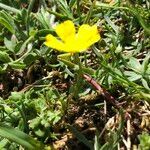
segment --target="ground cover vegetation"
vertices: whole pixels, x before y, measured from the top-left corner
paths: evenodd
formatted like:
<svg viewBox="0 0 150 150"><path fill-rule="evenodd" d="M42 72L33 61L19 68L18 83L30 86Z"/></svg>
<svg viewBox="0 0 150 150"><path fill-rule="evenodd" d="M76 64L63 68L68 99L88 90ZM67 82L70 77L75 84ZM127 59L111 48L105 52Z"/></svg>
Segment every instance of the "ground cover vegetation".
<svg viewBox="0 0 150 150"><path fill-rule="evenodd" d="M150 150L150 44L150 4L149 0L0 0L0 150L21 150L25 149L34 150L49 150L54 149L59 150L89 150Z"/></svg>

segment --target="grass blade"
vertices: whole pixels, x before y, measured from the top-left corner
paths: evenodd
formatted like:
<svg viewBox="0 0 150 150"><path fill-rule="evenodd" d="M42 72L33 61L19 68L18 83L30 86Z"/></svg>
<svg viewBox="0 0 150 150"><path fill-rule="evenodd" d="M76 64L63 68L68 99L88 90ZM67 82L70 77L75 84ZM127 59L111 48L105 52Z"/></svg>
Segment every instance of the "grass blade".
<svg viewBox="0 0 150 150"><path fill-rule="evenodd" d="M92 150L93 150L93 146L87 139L84 135L75 128L72 126L68 126L69 130L71 130L71 131L76 137L79 141L83 143Z"/></svg>
<svg viewBox="0 0 150 150"><path fill-rule="evenodd" d="M23 132L8 126L1 124L0 125L0 136L4 138L6 138L13 142L17 143L28 149L32 150L35 149L33 150L37 149L35 150L41 150L42 146L39 142L34 139Z"/></svg>

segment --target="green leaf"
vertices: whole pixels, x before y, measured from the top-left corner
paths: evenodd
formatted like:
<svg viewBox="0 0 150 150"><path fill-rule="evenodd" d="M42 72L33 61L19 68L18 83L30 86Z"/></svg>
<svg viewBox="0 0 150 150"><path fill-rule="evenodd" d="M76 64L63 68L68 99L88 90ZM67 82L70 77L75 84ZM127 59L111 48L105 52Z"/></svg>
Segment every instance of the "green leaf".
<svg viewBox="0 0 150 150"><path fill-rule="evenodd" d="M0 135L1 137L9 139L11 141L23 146L24 147L30 150L39 150L43 149L43 147L40 142L37 141L28 135L23 132L8 126L4 125L5 124L0 124Z"/></svg>
<svg viewBox="0 0 150 150"><path fill-rule="evenodd" d="M35 134L40 137L43 137L45 134L45 132L38 128L39 129L35 130Z"/></svg>
<svg viewBox="0 0 150 150"><path fill-rule="evenodd" d="M0 24L1 24L7 28L10 32L14 34L15 32L15 31L12 27L4 18L0 17Z"/></svg>
<svg viewBox="0 0 150 150"><path fill-rule="evenodd" d="M11 59L7 53L3 51L0 51L0 61L5 62L3 63L7 63L11 61Z"/></svg>
<svg viewBox="0 0 150 150"><path fill-rule="evenodd" d="M0 24L4 25L11 33L15 34L16 28L15 23L14 25L14 20L11 15L10 15L6 12L5 11L1 11L0 14Z"/></svg>
<svg viewBox="0 0 150 150"><path fill-rule="evenodd" d="M57 4L59 5L60 9L60 10L62 13L63 14L67 16L68 18L72 19L73 17L69 7L66 0L57 0Z"/></svg>
<svg viewBox="0 0 150 150"><path fill-rule="evenodd" d="M89 142L85 136L75 128L73 126L69 126L68 124L69 131L70 129L71 131L76 137L79 141L83 143L92 150L93 149L93 145Z"/></svg>
<svg viewBox="0 0 150 150"><path fill-rule="evenodd" d="M14 61L12 62L10 62L9 65L14 69L23 69L27 66L23 63Z"/></svg>
<svg viewBox="0 0 150 150"><path fill-rule="evenodd" d="M7 145L9 141L6 139L4 139L0 141L0 150L6 150L4 149L6 145Z"/></svg>
<svg viewBox="0 0 150 150"><path fill-rule="evenodd" d="M0 65L0 73L4 72L3 71L3 69Z"/></svg>
<svg viewBox="0 0 150 150"><path fill-rule="evenodd" d="M0 3L0 8L10 11L14 12L15 13L20 13L20 10L14 8L4 4Z"/></svg>
<svg viewBox="0 0 150 150"><path fill-rule="evenodd" d="M142 78L141 80L143 85L146 89L150 90L150 89L146 80Z"/></svg>
<svg viewBox="0 0 150 150"><path fill-rule="evenodd" d="M148 66L150 63L149 64L150 60L150 51L146 56L144 60L143 61L141 71L142 69L142 73L145 73L147 71L148 67Z"/></svg>
<svg viewBox="0 0 150 150"><path fill-rule="evenodd" d="M87 14L84 22L85 24L89 23L91 17L94 9L95 3L96 2L93 2ZM80 16L81 18L81 13ZM80 5L79 4L79 6L80 6ZM79 10L79 12L80 12L80 11Z"/></svg>
<svg viewBox="0 0 150 150"><path fill-rule="evenodd" d="M140 141L140 145L139 146L141 150L149 150L150 148L150 135L147 133L141 133L143 134L138 136L138 137Z"/></svg>
<svg viewBox="0 0 150 150"><path fill-rule="evenodd" d="M111 21L109 17L105 15L104 17L105 19L109 25L115 32L117 35L119 32L119 28Z"/></svg>
<svg viewBox="0 0 150 150"><path fill-rule="evenodd" d="M122 52L122 46L119 44L116 48L115 53L119 53Z"/></svg>
<svg viewBox="0 0 150 150"><path fill-rule="evenodd" d="M34 37L32 36L30 36L22 45L20 48L20 49L17 54L18 55L20 55L25 52L26 47L28 43L32 41Z"/></svg>
<svg viewBox="0 0 150 150"><path fill-rule="evenodd" d="M129 7L130 12L132 12L132 14L136 17L140 24L142 26L146 33L150 35L150 26L149 25L142 16L142 14L141 16L142 12L139 12L139 11L136 7L132 6L133 7Z"/></svg>
<svg viewBox="0 0 150 150"><path fill-rule="evenodd" d="M33 119L32 119L29 124L29 127L33 129L38 127L38 126L41 122L41 118L37 117Z"/></svg>
<svg viewBox="0 0 150 150"><path fill-rule="evenodd" d="M0 74L4 73L6 70L8 66L8 64L4 64L2 68L0 65Z"/></svg>
<svg viewBox="0 0 150 150"><path fill-rule="evenodd" d="M51 28L50 27L50 21L51 17L50 13L48 13L43 7L39 10L41 11L37 13L36 18L41 24L42 26L42 28L47 29Z"/></svg>
<svg viewBox="0 0 150 150"><path fill-rule="evenodd" d="M136 72L141 72L141 65L139 61L137 61L139 60L133 57L131 57L128 63L129 67L133 70L138 71Z"/></svg>
<svg viewBox="0 0 150 150"><path fill-rule="evenodd" d="M136 73L132 71L125 71L125 73L124 71L125 75L130 76L127 78L131 81L136 81L140 79L141 77L142 79L142 75Z"/></svg>
<svg viewBox="0 0 150 150"><path fill-rule="evenodd" d="M35 38L44 37L48 34L53 34L54 32L54 30L52 29L42 29L40 30L35 34Z"/></svg>
<svg viewBox="0 0 150 150"><path fill-rule="evenodd" d="M15 45L14 50L15 54L17 54L21 48L22 44L23 46L23 41L20 41Z"/></svg>
<svg viewBox="0 0 150 150"><path fill-rule="evenodd" d="M23 93L19 92L11 92L11 96L8 98L14 101L20 101L23 97Z"/></svg>
<svg viewBox="0 0 150 150"><path fill-rule="evenodd" d="M32 64L37 58L36 56L38 55L35 53L30 53L24 58L24 62L27 66Z"/></svg>
<svg viewBox="0 0 150 150"><path fill-rule="evenodd" d="M76 1L77 0L70 0L69 3L69 7L71 8L75 5Z"/></svg>
<svg viewBox="0 0 150 150"><path fill-rule="evenodd" d="M14 41L11 41L6 38L4 38L4 43L8 50L12 51L13 53L14 49L14 48L16 44Z"/></svg>
<svg viewBox="0 0 150 150"><path fill-rule="evenodd" d="M100 150L101 144L100 146L98 135L95 135L94 148L94 150Z"/></svg>

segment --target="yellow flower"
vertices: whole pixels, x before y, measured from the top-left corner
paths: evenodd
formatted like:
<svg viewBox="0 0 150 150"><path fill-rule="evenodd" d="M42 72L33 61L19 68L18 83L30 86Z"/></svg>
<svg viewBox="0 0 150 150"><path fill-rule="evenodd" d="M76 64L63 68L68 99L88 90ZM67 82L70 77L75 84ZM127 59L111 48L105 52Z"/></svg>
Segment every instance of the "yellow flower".
<svg viewBox="0 0 150 150"><path fill-rule="evenodd" d="M85 51L93 44L100 40L100 36L98 32L97 26L95 25L91 26L87 24L84 24L80 26L78 32L76 33L75 27L73 22L69 20L66 21L56 26L55 31L57 34L59 38L57 38L50 34L49 33L46 37L45 45L54 49L57 49L58 51L72 53L81 52Z"/></svg>

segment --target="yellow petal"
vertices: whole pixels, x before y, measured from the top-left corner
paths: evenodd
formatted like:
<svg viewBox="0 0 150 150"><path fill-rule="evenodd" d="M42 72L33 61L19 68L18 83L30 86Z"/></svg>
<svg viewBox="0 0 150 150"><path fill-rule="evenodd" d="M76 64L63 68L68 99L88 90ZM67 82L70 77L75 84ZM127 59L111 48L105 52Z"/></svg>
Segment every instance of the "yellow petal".
<svg viewBox="0 0 150 150"><path fill-rule="evenodd" d="M74 48L76 51L77 52L81 52L87 50L91 45L95 43L100 39L100 34L99 36L98 30L96 25L92 26L90 26L87 24L83 24L79 29L78 33L76 35L76 43L75 41L76 45L75 43Z"/></svg>
<svg viewBox="0 0 150 150"><path fill-rule="evenodd" d="M46 40L44 44L49 47L54 48L52 49L56 49L60 51L65 51L65 47L64 43L63 43L57 39L57 38L50 34L49 33L46 37Z"/></svg>
<svg viewBox="0 0 150 150"><path fill-rule="evenodd" d="M55 37L49 34L46 38L46 40L45 45L46 45L52 48L56 49L60 51L71 53L81 52L87 50L89 47L100 39L100 34L99 36L98 30L96 25L92 26L90 26L87 24L83 24L79 29L78 33L76 35L75 31L75 27L72 21L68 20L58 25L57 25L55 30L57 34L61 40L59 40Z"/></svg>
<svg viewBox="0 0 150 150"><path fill-rule="evenodd" d="M92 32L91 36L88 41L89 45L91 45L99 41L100 39L101 38L96 25L93 25L91 28L91 32Z"/></svg>
<svg viewBox="0 0 150 150"><path fill-rule="evenodd" d="M81 25L79 29L77 35L79 36L77 37L82 37L87 38L87 36L85 37L83 36L87 35L91 34L89 35L93 34L91 32L91 26L87 24L82 24L84 25Z"/></svg>
<svg viewBox="0 0 150 150"><path fill-rule="evenodd" d="M69 20L66 21L56 26L55 30L58 36L65 42L69 39L75 36L75 27L73 22Z"/></svg>
<svg viewBox="0 0 150 150"><path fill-rule="evenodd" d="M96 25L92 26L90 26L86 24L85 24L80 27L78 32L75 37L69 38L65 44L66 48L67 49L64 51L69 52L73 53L86 51L91 45L95 43L100 39L100 34L99 36L98 30Z"/></svg>

